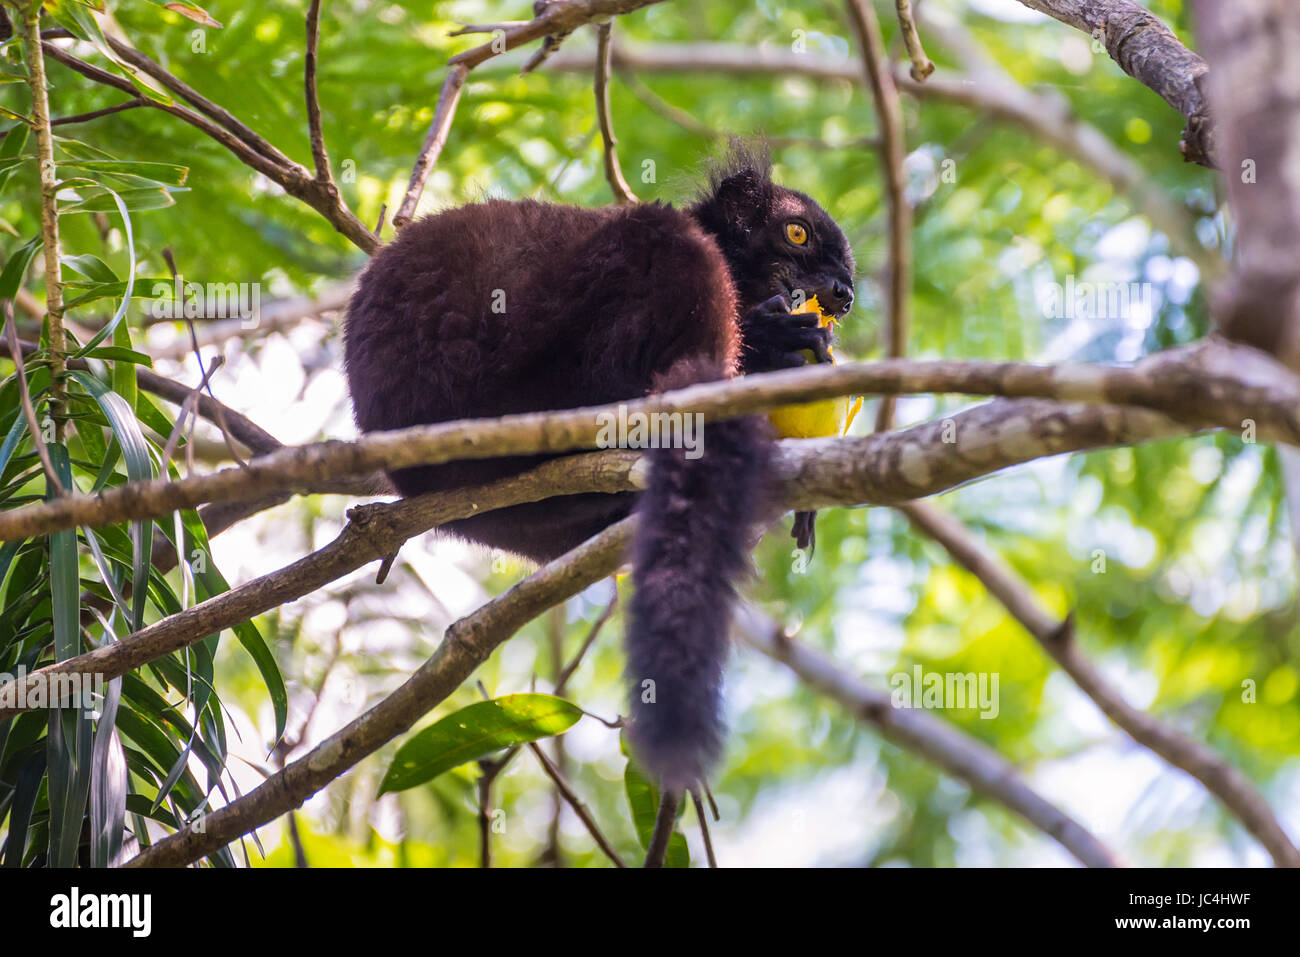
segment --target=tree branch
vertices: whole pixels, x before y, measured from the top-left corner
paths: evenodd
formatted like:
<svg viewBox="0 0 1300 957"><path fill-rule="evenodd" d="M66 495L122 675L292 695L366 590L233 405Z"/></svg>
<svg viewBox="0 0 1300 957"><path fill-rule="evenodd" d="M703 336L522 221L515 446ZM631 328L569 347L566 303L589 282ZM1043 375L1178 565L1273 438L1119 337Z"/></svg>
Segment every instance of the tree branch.
<svg viewBox="0 0 1300 957"><path fill-rule="evenodd" d="M120 41L109 40L117 53L196 106L200 112L176 103L166 104L149 99L143 104L173 115L217 141L246 165L266 176L291 195L315 209L343 235L369 255L381 246L378 238L343 203L336 187L330 184L318 182L306 168L284 156L281 152L222 108L204 98L151 60ZM85 62L47 40L40 45L46 55L95 82L135 95L137 91L129 81Z"/></svg>
<svg viewBox="0 0 1300 957"><path fill-rule="evenodd" d="M549 462L529 472L478 488L423 496L387 505L362 505L348 511L349 522L333 542L295 562L164 618L114 643L28 673L22 692L14 681L0 686L0 720L32 708L18 705L19 697L36 700L35 689L54 675L75 674L109 680L213 634L306 595L367 564L395 554L407 539L448 521L549 496L556 484L598 491L624 491L629 485L629 475L637 456L623 452L615 456L590 456Z"/></svg>
<svg viewBox="0 0 1300 957"><path fill-rule="evenodd" d="M900 77L901 86L913 95L934 97L988 110L993 116L1015 123L1067 155L1094 169L1117 191L1129 197L1135 209L1150 220L1154 228L1165 234L1178 252L1195 262L1203 277L1211 282L1225 271L1225 261L1218 250L1207 250L1197 236L1195 219L1186 206L1170 198L1169 194L1142 166L1101 131L1076 114L1068 99L1057 90L1031 91L1014 79L963 26L956 22L940 22L938 18L924 17L926 29L959 59L967 73L954 82L934 81L921 87Z"/></svg>
<svg viewBox="0 0 1300 957"><path fill-rule="evenodd" d="M306 44L304 74L305 95L310 139L315 169L316 179L324 184L333 182L322 129L322 120L317 87L319 24L321 0L311 0L306 22Z"/></svg>
<svg viewBox="0 0 1300 957"><path fill-rule="evenodd" d="M411 466L508 455L567 452L595 447L608 424L622 416L692 411L717 421L796 402L850 394L956 392L984 395L1029 396L1140 407L1152 411L1097 409L1096 415L1170 435L1180 432L1170 419L1192 428L1253 429L1257 438L1300 444L1300 380L1270 357L1246 346L1214 340L1157 354L1132 367L1069 364L1053 366L983 361L890 361L797 369L700 385L639 400L581 409L444 423L370 434L351 442L335 441L282 449L247 465L180 479L129 483L94 496L76 496L0 512L0 540L29 537L79 525L95 526L155 517L208 502L247 500L317 487L323 482ZM970 465L981 475L1024 460L1019 449L989 449L978 462L963 459L965 443L981 449L986 436L1017 428L1027 436L1028 458L1083 446L1053 432L1066 420L1085 417L1079 409L1040 404L1031 408L1043 421L1010 424L1006 418L1028 410L995 404L995 408L980 407L898 434L912 459L892 466L911 498L952 486L928 480L921 467L952 477L958 465ZM867 454L869 443L861 437L829 442L819 454L841 462L838 503L859 504L876 490L859 484L872 463L854 460ZM945 437L948 421L974 425L972 432Z"/></svg>
<svg viewBox="0 0 1300 957"><path fill-rule="evenodd" d="M1197 3L1198 34L1213 68L1207 83L1219 134L1219 151L1236 229L1236 270L1230 281L1214 295L1214 314L1225 334L1275 354L1292 368L1300 368L1300 274L1295 257L1300 240L1300 105L1300 6L1290 0L1239 0L1233 4ZM1256 313L1257 305L1267 303L1267 311Z"/></svg>
<svg viewBox="0 0 1300 957"><path fill-rule="evenodd" d="M897 70L894 78L900 90L918 98L948 102L989 113L993 118L1014 124L1096 171L1133 202L1134 208L1167 235L1178 252L1194 260L1205 276L1212 277L1223 271L1223 259L1214 251L1206 251L1197 238L1193 219L1184 206L1172 201L1139 164L1098 129L1076 115L1065 98L1055 91L1030 92L980 51L981 67L956 75L948 73L919 84ZM780 77L799 75L826 82L858 82L862 73L856 60L837 61L800 55L781 49L720 43L613 45L615 69L649 73L721 73L731 75L759 74ZM557 54L550 69L571 72L589 73L593 63L591 52L576 50ZM962 33L927 19L926 26L949 48ZM954 51L963 57L975 49L972 42ZM696 126L697 135L708 135Z"/></svg>
<svg viewBox="0 0 1300 957"><path fill-rule="evenodd" d="M448 71L425 142L418 156L403 200L393 218L394 227L402 229L412 221L426 182L447 140L457 103L469 71L492 58L531 41L554 35L566 35L586 23L632 12L664 0L549 0L542 12L531 21L471 28L475 31L489 31L495 34L493 40L452 57L448 62ZM469 28L457 33L472 32Z"/></svg>
<svg viewBox="0 0 1300 957"><path fill-rule="evenodd" d="M1072 617L1060 623L1044 609L1028 584L1001 560L985 551L961 522L926 503L909 503L899 507L913 525L940 543L956 562L974 574L1031 634L1041 646L1110 719L1138 743L1201 782L1262 843L1279 866L1300 867L1300 855L1265 800L1248 779L1216 752L1129 704L1102 676L1081 652L1075 640Z"/></svg>
<svg viewBox="0 0 1300 957"><path fill-rule="evenodd" d="M536 742L529 742L528 746L558 791L575 812L601 850L617 868L626 868L626 864L600 829L597 823L585 804L573 790L555 765Z"/></svg>
<svg viewBox="0 0 1300 957"><path fill-rule="evenodd" d="M1205 61L1182 44L1171 30L1147 9L1133 0L1019 0L1023 5L1046 14L1086 33L1104 45L1111 58L1127 73L1157 93L1188 121L1179 148L1186 160L1205 166L1217 165L1214 127L1202 88L1203 78L1209 70Z"/></svg>
<svg viewBox="0 0 1300 957"><path fill-rule="evenodd" d="M610 527L571 552L546 565L514 587L450 626L432 657L392 694L246 795L205 817L201 834L191 825L161 840L128 862L128 866L182 866L214 851L256 827L300 806L306 799L393 738L411 728L423 715L444 700L501 644L532 618L611 573L619 564L631 533L631 518Z"/></svg>
<svg viewBox="0 0 1300 957"><path fill-rule="evenodd" d="M911 6L910 0L896 0L896 10L902 36L911 61L910 76L915 82L924 82L935 70L935 66L926 55L918 33Z"/></svg>
<svg viewBox="0 0 1300 957"><path fill-rule="evenodd" d="M598 42L594 80L595 101L603 147L603 159L606 176L617 203L631 204L639 202L623 175L616 153L617 140L613 130L609 91L612 45L612 22L596 24Z"/></svg>
<svg viewBox="0 0 1300 957"><path fill-rule="evenodd" d="M889 256L887 268L888 310L886 325L886 356L897 360L905 355L908 335L912 278L911 245L912 211L906 199L903 167L905 148L901 102L894 82L879 23L873 8L866 0L848 0L848 9L858 40L868 82L878 119L881 142L879 153L883 169L889 213ZM880 403L876 423L876 431L885 431L892 426L895 401L893 396L885 395ZM907 0L899 0L900 18Z"/></svg>
<svg viewBox="0 0 1300 957"><path fill-rule="evenodd" d="M38 173L40 188L40 206L45 274L45 290L50 360L50 411L55 427L54 442L62 445L66 435L67 398L64 375L67 347L64 323L63 289L57 196L57 175L54 157L46 72L40 32L41 2L31 2L23 12L28 82L33 104L32 122L36 132ZM32 440L40 444L42 435L36 431Z"/></svg>
<svg viewBox="0 0 1300 957"><path fill-rule="evenodd" d="M746 643L788 667L809 686L840 703L858 719L876 728L884 738L932 763L971 786L974 791L1004 806L1061 844L1082 863L1091 867L1113 867L1118 863L1110 851L1082 825L1033 790L1010 763L989 746L949 724L921 710L894 708L889 692L876 689L851 676L846 667L785 635L769 621L762 621L752 609L739 617L737 630Z"/></svg>

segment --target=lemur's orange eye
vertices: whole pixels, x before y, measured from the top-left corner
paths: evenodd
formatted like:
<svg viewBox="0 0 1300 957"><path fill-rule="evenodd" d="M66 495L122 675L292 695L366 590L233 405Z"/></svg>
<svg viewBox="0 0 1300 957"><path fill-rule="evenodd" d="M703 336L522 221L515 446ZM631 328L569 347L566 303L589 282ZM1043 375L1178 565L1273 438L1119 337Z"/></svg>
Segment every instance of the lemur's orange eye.
<svg viewBox="0 0 1300 957"><path fill-rule="evenodd" d="M802 246L807 242L808 235L806 230L802 225L792 222L787 224L785 228L787 238L793 245Z"/></svg>

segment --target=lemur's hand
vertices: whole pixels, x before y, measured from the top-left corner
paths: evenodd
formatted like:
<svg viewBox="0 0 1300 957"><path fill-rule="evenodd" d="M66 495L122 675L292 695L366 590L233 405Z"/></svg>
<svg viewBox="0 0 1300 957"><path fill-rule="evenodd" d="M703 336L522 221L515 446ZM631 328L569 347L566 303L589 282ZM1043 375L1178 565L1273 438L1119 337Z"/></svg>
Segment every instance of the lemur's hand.
<svg viewBox="0 0 1300 957"><path fill-rule="evenodd" d="M819 315L814 311L796 314L790 312L790 305L784 296L777 295L749 310L740 320L742 340L742 369L745 374L798 367L808 364L811 360L803 352L808 350L817 362L830 362L831 329L820 325Z"/></svg>

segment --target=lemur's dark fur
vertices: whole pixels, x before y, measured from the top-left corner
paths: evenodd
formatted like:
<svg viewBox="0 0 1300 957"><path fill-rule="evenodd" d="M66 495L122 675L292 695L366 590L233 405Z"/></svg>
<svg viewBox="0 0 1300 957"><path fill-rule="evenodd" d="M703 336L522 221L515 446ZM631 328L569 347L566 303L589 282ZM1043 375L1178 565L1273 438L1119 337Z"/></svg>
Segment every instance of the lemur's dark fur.
<svg viewBox="0 0 1300 957"><path fill-rule="evenodd" d="M805 364L804 349L825 357L831 336L811 315L791 315L791 298L816 294L824 310L841 316L851 307L854 264L845 235L819 205L807 196L773 184L765 161L740 156L715 174L696 203L682 210L660 203L598 209L496 200L449 210L416 222L377 254L361 278L347 313L345 357L357 425L366 432L465 418L585 406L629 399L695 382ZM770 431L760 418L705 424L702 456L692 460L673 448L654 452L633 556L635 593L629 612L627 675L633 686L631 738L643 765L676 791L703 777L719 753L722 735L720 693L734 585L746 566L749 536L763 509ZM637 503L633 495L583 494L508 508L450 523L448 529L469 540L546 562L628 514ZM532 455L398 470L390 477L404 496L470 486L522 471L546 457ZM785 227L795 221L807 232L804 246L792 244ZM655 704L641 701L643 680L655 681Z"/></svg>

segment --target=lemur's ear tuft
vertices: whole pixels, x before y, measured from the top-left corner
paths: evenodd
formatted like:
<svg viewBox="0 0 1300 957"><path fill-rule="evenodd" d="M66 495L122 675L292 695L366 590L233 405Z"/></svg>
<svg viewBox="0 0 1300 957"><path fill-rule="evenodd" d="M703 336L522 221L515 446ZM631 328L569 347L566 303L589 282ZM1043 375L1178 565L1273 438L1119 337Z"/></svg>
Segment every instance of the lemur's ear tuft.
<svg viewBox="0 0 1300 957"><path fill-rule="evenodd" d="M770 157L765 146L749 144L736 138L731 143L727 155L709 168L707 189L700 197L700 203L714 207L731 227L749 228L765 220L770 213L773 200Z"/></svg>

